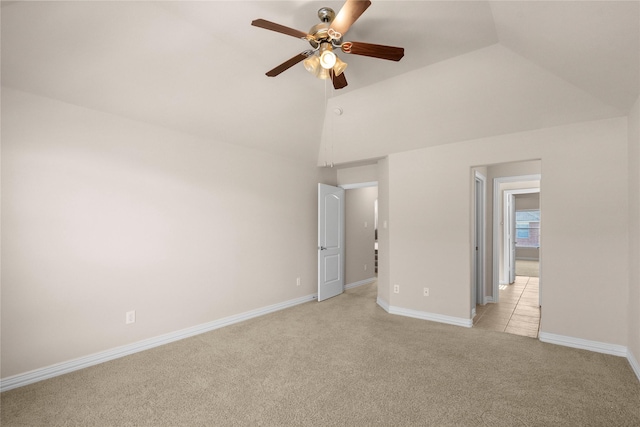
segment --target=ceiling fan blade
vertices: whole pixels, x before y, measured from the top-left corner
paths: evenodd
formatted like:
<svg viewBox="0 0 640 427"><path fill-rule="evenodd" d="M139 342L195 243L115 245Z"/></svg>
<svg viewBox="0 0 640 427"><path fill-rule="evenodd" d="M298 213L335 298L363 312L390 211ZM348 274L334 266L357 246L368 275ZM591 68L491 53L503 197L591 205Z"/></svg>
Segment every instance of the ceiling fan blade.
<svg viewBox="0 0 640 427"><path fill-rule="evenodd" d="M399 61L404 55L404 48L359 42L346 42L342 44L341 48L344 53L366 56L395 61Z"/></svg>
<svg viewBox="0 0 640 427"><path fill-rule="evenodd" d="M305 59L309 56L307 52L303 52L295 56L274 68L265 74L270 77L274 77L285 71L300 62Z"/></svg>
<svg viewBox="0 0 640 427"><path fill-rule="evenodd" d="M347 86L347 81L344 72L339 75L336 76L332 69L331 71L331 76L333 83L334 89L338 90L343 88Z"/></svg>
<svg viewBox="0 0 640 427"><path fill-rule="evenodd" d="M292 36L298 38L307 39L308 33L288 27L262 19L257 19L252 21L251 25L273 31Z"/></svg>
<svg viewBox="0 0 640 427"><path fill-rule="evenodd" d="M371 1L367 0L347 0L332 22L330 28L344 36L351 26L371 4Z"/></svg>

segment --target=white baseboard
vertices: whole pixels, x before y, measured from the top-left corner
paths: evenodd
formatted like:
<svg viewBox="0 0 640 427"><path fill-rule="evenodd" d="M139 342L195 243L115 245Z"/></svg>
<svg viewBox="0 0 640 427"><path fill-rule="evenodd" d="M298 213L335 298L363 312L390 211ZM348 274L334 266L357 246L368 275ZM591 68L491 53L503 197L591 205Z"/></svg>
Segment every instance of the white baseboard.
<svg viewBox="0 0 640 427"><path fill-rule="evenodd" d="M387 312L389 312L389 303L379 297L377 297L377 304L381 307Z"/></svg>
<svg viewBox="0 0 640 427"><path fill-rule="evenodd" d="M628 354L627 347L620 345L600 342L565 336L544 332L540 332L539 337L540 341L548 343L592 351L600 353L613 355L627 358Z"/></svg>
<svg viewBox="0 0 640 427"><path fill-rule="evenodd" d="M75 371L146 350L214 330L222 327L227 326L314 300L317 300L317 294L313 294L242 313L156 337L79 358L47 367L5 378L0 380L0 392L6 391L40 381Z"/></svg>
<svg viewBox="0 0 640 427"><path fill-rule="evenodd" d="M399 307L391 306L384 300L379 297L377 299L377 304L383 308L387 313L398 315L443 323L457 326L472 327L473 323L473 319L467 319L443 315L408 309Z"/></svg>
<svg viewBox="0 0 640 427"><path fill-rule="evenodd" d="M626 358L639 381L640 381L640 364L629 349L625 346L588 340L549 333L544 332L540 332L539 337L540 341L548 343L597 352Z"/></svg>
<svg viewBox="0 0 640 427"><path fill-rule="evenodd" d="M345 290L347 289L351 289L356 287L366 285L375 282L377 279L377 277L374 277L370 278L355 282L345 285Z"/></svg>
<svg viewBox="0 0 640 427"><path fill-rule="evenodd" d="M640 364L633 354L629 349L627 353L627 358L631 366L639 381L640 381Z"/></svg>
<svg viewBox="0 0 640 427"><path fill-rule="evenodd" d="M431 321L470 328L473 324L473 319L468 319L450 316L438 314L415 310L392 306L389 306L388 313L393 314Z"/></svg>

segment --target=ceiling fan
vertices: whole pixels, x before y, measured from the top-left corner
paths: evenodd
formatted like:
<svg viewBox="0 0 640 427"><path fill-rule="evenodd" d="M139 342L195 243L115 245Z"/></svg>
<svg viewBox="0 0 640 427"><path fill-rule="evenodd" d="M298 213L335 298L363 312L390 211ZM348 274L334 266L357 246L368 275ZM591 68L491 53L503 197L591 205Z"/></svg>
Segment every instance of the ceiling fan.
<svg viewBox="0 0 640 427"><path fill-rule="evenodd" d="M347 83L343 70L348 66L336 56L333 49L340 49L343 53L366 56L395 61L399 61L404 55L404 48L352 41L343 41L343 37L352 25L372 3L368 0L347 0L337 15L331 8L325 7L319 9L318 14L321 23L312 27L308 33L294 29L262 19L253 20L251 25L309 41L312 48L304 51L279 65L265 74L270 77L275 77L303 60L306 70L321 79L331 79L336 90L346 87Z"/></svg>

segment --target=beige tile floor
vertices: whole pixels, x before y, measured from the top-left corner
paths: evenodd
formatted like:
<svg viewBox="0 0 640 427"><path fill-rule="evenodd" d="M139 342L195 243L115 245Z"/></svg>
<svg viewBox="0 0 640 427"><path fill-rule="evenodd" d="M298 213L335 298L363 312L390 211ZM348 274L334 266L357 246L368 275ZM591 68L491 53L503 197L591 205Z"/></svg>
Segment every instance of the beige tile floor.
<svg viewBox="0 0 640 427"><path fill-rule="evenodd" d="M510 333L534 338L538 338L541 310L538 304L539 286L539 278L535 277L516 276L514 284L500 286L499 302L476 306L476 315L473 320L474 327L490 330Z"/></svg>

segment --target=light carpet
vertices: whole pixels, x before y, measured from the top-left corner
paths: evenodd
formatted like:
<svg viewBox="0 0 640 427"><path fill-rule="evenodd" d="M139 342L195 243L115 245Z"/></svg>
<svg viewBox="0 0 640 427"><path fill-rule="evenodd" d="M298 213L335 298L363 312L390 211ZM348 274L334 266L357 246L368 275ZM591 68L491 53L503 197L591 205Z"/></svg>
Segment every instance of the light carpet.
<svg viewBox="0 0 640 427"><path fill-rule="evenodd" d="M72 373L2 393L1 398L1 426L419 426L640 426L640 384L626 359L543 343L534 339L497 332L453 326L388 314L376 304L376 289L374 284L348 290L345 294L320 303L312 302Z"/></svg>

